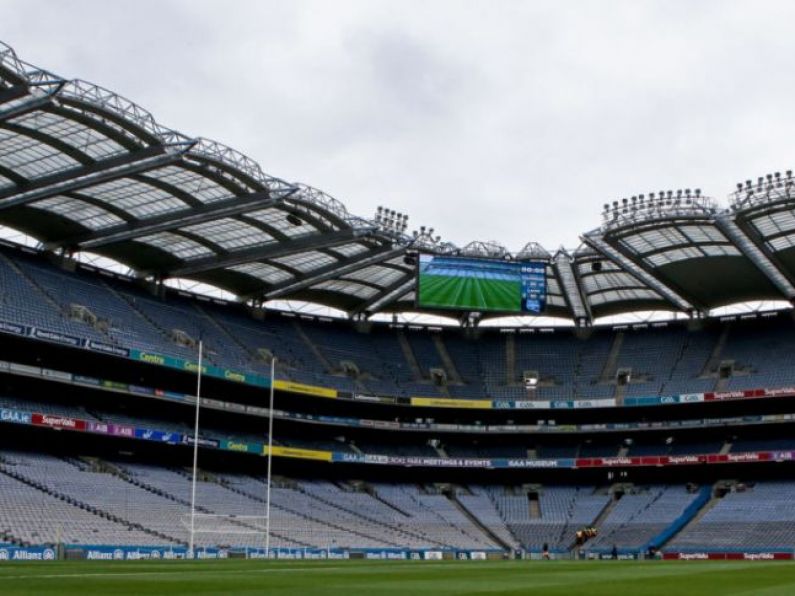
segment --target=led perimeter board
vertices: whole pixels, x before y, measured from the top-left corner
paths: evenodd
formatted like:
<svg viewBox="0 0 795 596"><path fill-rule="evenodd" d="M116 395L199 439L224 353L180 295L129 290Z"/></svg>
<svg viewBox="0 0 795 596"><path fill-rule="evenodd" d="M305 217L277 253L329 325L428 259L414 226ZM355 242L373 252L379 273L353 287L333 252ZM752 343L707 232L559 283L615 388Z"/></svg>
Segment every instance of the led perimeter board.
<svg viewBox="0 0 795 596"><path fill-rule="evenodd" d="M421 254L418 263L416 302L419 308L501 312L510 313L539 313L544 310L546 298L546 265L542 262L519 262L477 258L455 257Z"/></svg>

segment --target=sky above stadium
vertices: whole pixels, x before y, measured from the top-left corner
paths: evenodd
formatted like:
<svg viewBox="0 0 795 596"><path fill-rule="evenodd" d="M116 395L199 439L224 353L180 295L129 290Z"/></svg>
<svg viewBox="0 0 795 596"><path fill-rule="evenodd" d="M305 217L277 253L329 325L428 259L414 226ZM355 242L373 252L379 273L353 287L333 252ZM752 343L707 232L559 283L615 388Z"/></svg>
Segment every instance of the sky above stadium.
<svg viewBox="0 0 795 596"><path fill-rule="evenodd" d="M725 206L736 181L792 167L795 150L795 76L793 72L795 3L764 1L576 1L558 2L468 1L196 1L138 0L134 2L4 0L0 5L0 39L15 48L22 59L70 78L82 78L116 91L151 111L160 123L190 135L210 137L250 155L268 174L313 185L338 198L355 214L371 217L379 204L410 214L410 229L432 225L443 238L462 245L471 240L498 240L513 251L534 240L552 251L561 245L576 248L579 234L599 225L603 203L638 193L679 188L699 188Z"/></svg>

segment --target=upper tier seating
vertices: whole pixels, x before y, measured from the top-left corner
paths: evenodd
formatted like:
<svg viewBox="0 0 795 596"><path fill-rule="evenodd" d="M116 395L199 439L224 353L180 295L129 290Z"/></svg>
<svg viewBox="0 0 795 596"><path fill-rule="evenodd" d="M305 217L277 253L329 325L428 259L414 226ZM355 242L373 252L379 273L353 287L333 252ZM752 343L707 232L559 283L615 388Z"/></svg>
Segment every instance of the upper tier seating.
<svg viewBox="0 0 795 596"><path fill-rule="evenodd" d="M191 299L171 293L167 299L158 299L130 282L82 271L68 273L33 257L1 252L0 257L0 320L41 328L76 337L196 360L198 340L204 343L206 361L219 366L268 374L267 352L277 356L279 377L354 392L409 396L448 396L463 398L528 398L520 380L524 371L536 371L540 381L532 399L589 399L616 395L615 373L623 368L632 371L624 397L795 385L795 370L787 360L795 347L794 323L786 314L743 321L707 322L703 330L690 330L683 324L619 331L595 327L587 338L577 337L570 329L509 335L484 328L474 340L457 329L441 331L436 338L426 330L404 330L406 344L402 348L398 332L378 324L368 333L359 332L345 322L315 321L269 313L260 321L247 316L241 307ZM449 378L445 388L431 382L431 369L447 369L442 351L449 355L452 370L461 380ZM359 370L357 379L345 374L342 362L353 362ZM727 379L718 379L720 364L732 365L734 373ZM414 373L404 348L412 353L420 372ZM82 319L73 312L82 308L89 313Z"/></svg>

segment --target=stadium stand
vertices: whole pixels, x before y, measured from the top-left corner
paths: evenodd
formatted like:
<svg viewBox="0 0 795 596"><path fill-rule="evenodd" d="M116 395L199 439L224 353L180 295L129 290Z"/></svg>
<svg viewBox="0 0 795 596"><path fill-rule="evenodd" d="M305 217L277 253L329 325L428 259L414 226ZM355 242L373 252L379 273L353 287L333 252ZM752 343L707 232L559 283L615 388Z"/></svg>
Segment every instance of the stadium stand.
<svg viewBox="0 0 795 596"><path fill-rule="evenodd" d="M795 484L788 482L759 482L753 485L740 485L717 501L702 517L696 519L674 538L669 546L673 549L685 551L690 550L761 548L774 549L779 548L790 549L795 542L795 509L792 504L795 499Z"/></svg>
<svg viewBox="0 0 795 596"><path fill-rule="evenodd" d="M184 548L191 539L186 520L196 491L197 546L257 549L265 544L281 549L444 550L446 556L548 550L566 557L664 549L683 552L780 550L795 558L794 413L788 403L795 394L793 317L795 222L791 171L740 184L726 209L696 190L665 191L606 204L600 226L582 235L580 247L551 252L532 242L514 254L496 242L472 242L460 248L423 227L412 233L405 217L381 206L373 219L358 217L321 190L269 176L249 157L209 139L184 136L125 98L81 80L68 80L19 60L13 49L0 42L0 430L0 559L22 546L104 545L113 551L130 546ZM455 258L466 257L466 284L442 282L436 298L472 291L464 311L421 309L417 264L427 257L444 259L444 274L456 273ZM501 305L513 305L512 282L527 292L516 304L545 304L541 317L556 319L557 327L525 319L514 325L502 309L471 312L484 270L499 268ZM268 386L274 390L278 423L268 452L264 411ZM201 403L193 400L199 343L206 369ZM269 484L263 474L264 455L273 453L277 477ZM207 405L195 437L193 403ZM748 301L775 301L780 310L762 311ZM667 312L665 321L629 314ZM589 542L574 544L581 529L589 528ZM276 379L266 378L276 358ZM194 452L202 464L189 469Z"/></svg>
<svg viewBox="0 0 795 596"><path fill-rule="evenodd" d="M720 383L718 364L730 361L733 375L723 383L726 389L784 386L795 383L795 375L786 364L786 355L793 348L790 330L792 323L781 318L729 322L700 330L687 330L683 325L627 331L599 330L586 339L576 339L570 330L512 337L515 347L515 361L509 368L506 359L508 335L486 330L474 341L455 330L441 332L413 331L406 334L413 356L423 363L422 378L414 379L397 333L379 328L364 335L345 325L274 316L259 322L230 309L175 296L162 301L121 283L85 273L76 275L24 258L1 255L0 262L3 289L0 298L0 319L127 347L195 360L198 338L205 342L207 360L221 367L267 372L263 350L276 355L281 363L280 372L290 379L350 391L401 396L422 395L468 398L528 398L518 378L523 370L537 371L541 380L532 397L569 399L611 397L615 394L615 376L604 377L605 370L627 369L633 371L625 396L660 395L712 390ZM430 369L448 369L436 344L441 341L445 353L462 380L440 389L430 379ZM607 361L618 335L623 339L613 366ZM358 373L355 380L342 371L344 362L355 363ZM514 370L515 383L507 383L508 369ZM714 351L721 337L720 354Z"/></svg>

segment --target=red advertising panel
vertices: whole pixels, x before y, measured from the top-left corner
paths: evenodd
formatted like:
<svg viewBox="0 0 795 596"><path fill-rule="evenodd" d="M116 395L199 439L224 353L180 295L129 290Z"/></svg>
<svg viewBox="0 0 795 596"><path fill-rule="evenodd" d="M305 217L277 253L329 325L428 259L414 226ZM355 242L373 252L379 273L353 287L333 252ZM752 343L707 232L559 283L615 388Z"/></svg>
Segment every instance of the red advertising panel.
<svg viewBox="0 0 795 596"><path fill-rule="evenodd" d="M34 413L31 418L32 425L45 426L52 428L72 430L82 431L86 430L87 424L85 420L62 416L46 414Z"/></svg>

